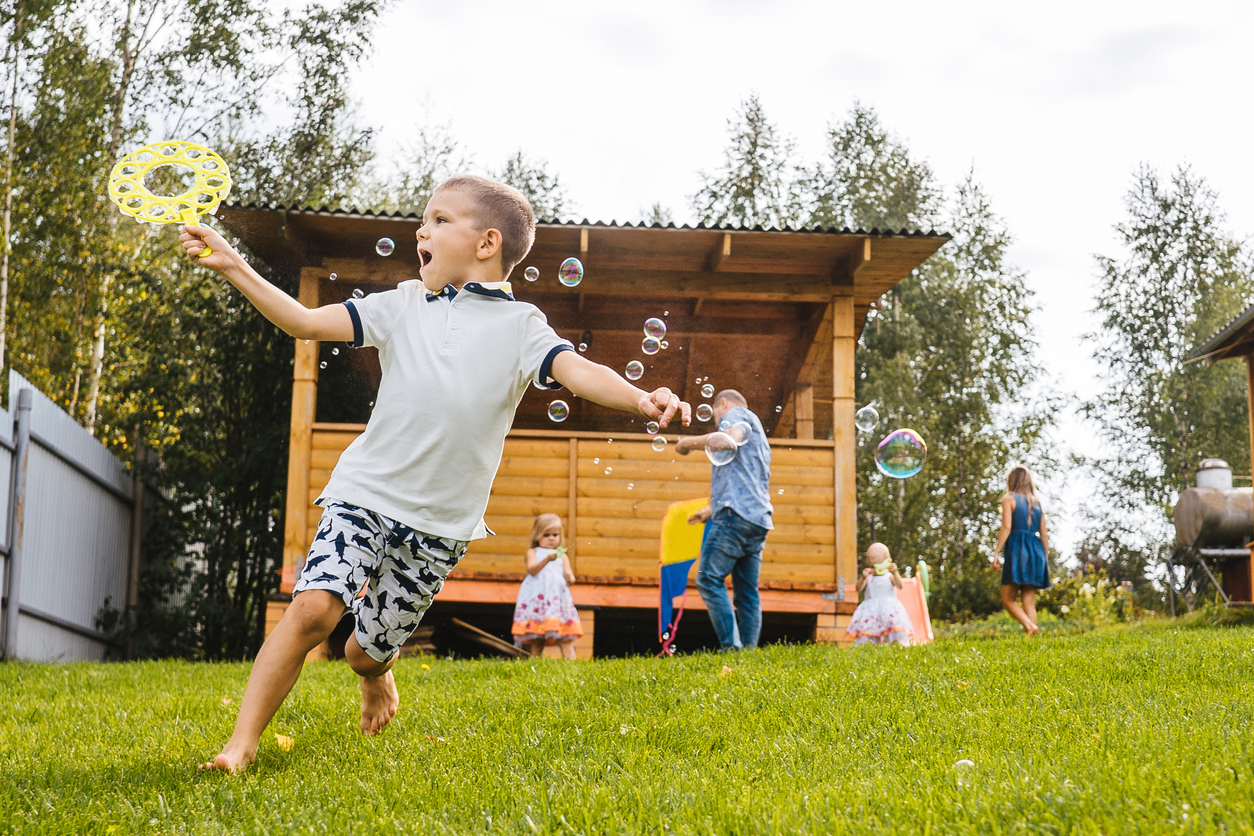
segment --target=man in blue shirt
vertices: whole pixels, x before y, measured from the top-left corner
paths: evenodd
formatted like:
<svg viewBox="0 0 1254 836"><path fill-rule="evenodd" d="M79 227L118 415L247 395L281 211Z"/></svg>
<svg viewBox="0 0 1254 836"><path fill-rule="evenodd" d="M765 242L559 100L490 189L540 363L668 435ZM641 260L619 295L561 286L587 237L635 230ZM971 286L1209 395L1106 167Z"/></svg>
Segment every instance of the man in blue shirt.
<svg viewBox="0 0 1254 836"><path fill-rule="evenodd" d="M719 430L731 436L739 446L732 462L712 468L710 505L689 517L689 524L706 523L697 578L697 585L723 649L756 647L761 629L761 609L758 585L764 541L772 525L773 508L769 499L770 447L759 419L750 411L742 394L729 388L718 393L713 402L714 421ZM703 435L681 437L675 448L679 454L706 447L713 433ZM726 578L731 574L735 607L727 595Z"/></svg>

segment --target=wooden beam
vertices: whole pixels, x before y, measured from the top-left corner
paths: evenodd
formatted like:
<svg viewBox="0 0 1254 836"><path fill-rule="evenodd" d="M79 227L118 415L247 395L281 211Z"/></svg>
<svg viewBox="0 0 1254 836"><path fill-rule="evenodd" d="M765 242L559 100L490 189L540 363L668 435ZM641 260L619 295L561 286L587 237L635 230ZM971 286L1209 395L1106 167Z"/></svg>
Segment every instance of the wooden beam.
<svg viewBox="0 0 1254 836"><path fill-rule="evenodd" d="M319 341L295 340L295 350L289 447L289 462L285 511L283 564L280 588L281 592L290 593L295 585L298 569L302 563L308 546L307 538L312 430L316 411ZM307 307L317 307L319 300L320 281L324 272L321 267L306 267L301 270L299 301Z"/></svg>
<svg viewBox="0 0 1254 836"><path fill-rule="evenodd" d="M835 556L834 580L849 582L855 578L857 558L856 499L856 436L854 423L855 365L855 339L854 302L852 296L834 296L832 300L833 348L833 428Z"/></svg>
<svg viewBox="0 0 1254 836"><path fill-rule="evenodd" d="M702 317L686 316L681 312L672 311L672 316L666 318L667 338L701 335L743 335L787 337L791 340L803 335L809 323L794 319L759 317L722 317L714 315ZM618 313L607 311L601 303L596 311L576 311L568 307L546 310L548 325L557 330L590 330L600 335L635 335L641 333L639 317L624 306Z"/></svg>
<svg viewBox="0 0 1254 836"><path fill-rule="evenodd" d="M581 228L580 233L580 256L581 260L586 259L588 253L589 231L587 228Z"/></svg>
<svg viewBox="0 0 1254 836"><path fill-rule="evenodd" d="M731 255L731 233L724 233L720 242L711 252L707 262L707 268L709 272L720 272L723 268L726 261L730 259Z"/></svg>
<svg viewBox="0 0 1254 836"><path fill-rule="evenodd" d="M862 240L862 246L852 253L846 258L837 264L832 276L833 284L846 287L853 287L858 274L871 262L871 239L867 237Z"/></svg>
<svg viewBox="0 0 1254 836"><path fill-rule="evenodd" d="M813 394L813 386L810 382L798 383L795 389L795 434L798 439L814 439Z"/></svg>
<svg viewBox="0 0 1254 836"><path fill-rule="evenodd" d="M567 553L571 563L571 572L577 572L576 556L578 492L578 438L572 437L570 441L568 484L568 522L566 534Z"/></svg>
<svg viewBox="0 0 1254 836"><path fill-rule="evenodd" d="M824 355L831 340L831 306L830 301L811 318L803 338L793 344L797 352L784 379L813 384L819 358ZM779 438L782 431L791 431L795 424L795 395L790 393L772 434ZM805 346L804 353L800 349Z"/></svg>

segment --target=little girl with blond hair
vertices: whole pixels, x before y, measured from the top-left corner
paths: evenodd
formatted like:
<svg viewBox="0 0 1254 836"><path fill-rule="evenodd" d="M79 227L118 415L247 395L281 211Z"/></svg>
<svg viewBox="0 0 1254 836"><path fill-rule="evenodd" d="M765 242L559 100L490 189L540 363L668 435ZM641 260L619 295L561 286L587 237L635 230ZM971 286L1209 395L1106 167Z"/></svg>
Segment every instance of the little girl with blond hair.
<svg viewBox="0 0 1254 836"><path fill-rule="evenodd" d="M564 659L575 660L575 641L583 635L581 624L568 587L575 580L563 542L563 529L560 517L555 514L540 514L536 519L530 536L531 546L525 556L527 574L519 590L513 621L512 632L516 646L528 648L532 656L541 656L546 645L558 645Z"/></svg>

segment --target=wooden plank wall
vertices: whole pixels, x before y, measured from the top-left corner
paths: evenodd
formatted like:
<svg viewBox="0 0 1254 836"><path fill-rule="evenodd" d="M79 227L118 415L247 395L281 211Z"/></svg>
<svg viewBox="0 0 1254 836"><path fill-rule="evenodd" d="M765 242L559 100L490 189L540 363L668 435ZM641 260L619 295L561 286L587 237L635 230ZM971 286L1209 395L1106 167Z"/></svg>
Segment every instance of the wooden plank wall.
<svg viewBox="0 0 1254 836"><path fill-rule="evenodd" d="M534 516L547 512L560 514L570 534L569 508L577 507L576 536L569 544L575 572L583 576L657 578L660 521L670 503L709 495L710 465L702 454L676 455L673 442L657 453L645 439L530 437L520 433L508 438L485 518L497 536L473 543L458 572L521 572ZM786 439L772 442L772 496L775 530L768 536L761 579L832 583L835 579L833 455L832 446L798 446ZM358 433L314 427L308 501L312 503L325 485L340 454ZM315 533L320 509L314 508L307 519L306 544Z"/></svg>

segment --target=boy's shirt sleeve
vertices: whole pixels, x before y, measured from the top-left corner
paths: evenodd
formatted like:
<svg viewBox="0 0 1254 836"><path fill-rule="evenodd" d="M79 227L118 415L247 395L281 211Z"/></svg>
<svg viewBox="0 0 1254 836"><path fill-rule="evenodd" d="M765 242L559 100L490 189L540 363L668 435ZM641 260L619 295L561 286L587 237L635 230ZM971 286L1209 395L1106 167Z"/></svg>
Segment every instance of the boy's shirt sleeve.
<svg viewBox="0 0 1254 836"><path fill-rule="evenodd" d="M398 288L392 290L369 294L362 298L345 300L344 304L348 310L353 323L354 337L348 344L351 348L360 348L365 346L382 347L389 339L393 330L403 314L406 301L404 289Z"/></svg>
<svg viewBox="0 0 1254 836"><path fill-rule="evenodd" d="M520 376L525 380L529 380L539 389L559 389L563 386L552 377L552 361L561 352L574 350L571 343L557 335L538 308L526 320L520 353Z"/></svg>

